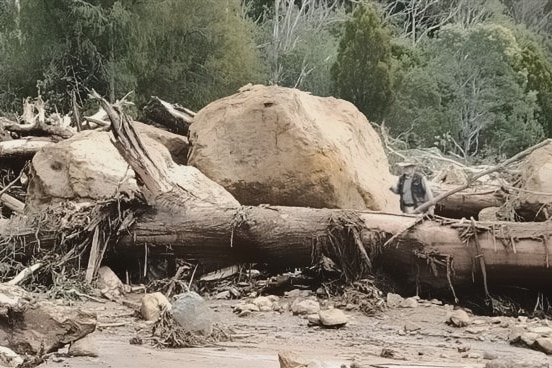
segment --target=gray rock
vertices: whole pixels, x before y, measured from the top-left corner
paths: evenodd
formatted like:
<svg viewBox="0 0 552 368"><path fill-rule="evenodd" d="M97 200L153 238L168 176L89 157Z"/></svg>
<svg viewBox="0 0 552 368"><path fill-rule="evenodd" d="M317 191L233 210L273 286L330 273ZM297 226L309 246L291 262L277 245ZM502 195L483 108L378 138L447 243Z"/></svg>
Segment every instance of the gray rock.
<svg viewBox="0 0 552 368"><path fill-rule="evenodd" d="M328 327L337 327L344 326L348 321L348 317L341 310L333 308L335 309L324 310L319 312L320 322L323 326Z"/></svg>
<svg viewBox="0 0 552 368"><path fill-rule="evenodd" d="M387 305L390 308L395 308L399 307L404 300L400 295L392 293L388 293L386 297Z"/></svg>
<svg viewBox="0 0 552 368"><path fill-rule="evenodd" d="M536 347L540 350L549 355L552 354L552 339L550 338L537 338L536 341Z"/></svg>
<svg viewBox="0 0 552 368"><path fill-rule="evenodd" d="M419 325L413 322L407 321L404 326L404 331L407 332L419 331L422 327Z"/></svg>
<svg viewBox="0 0 552 368"><path fill-rule="evenodd" d="M302 300L298 298L293 303L291 307L293 314L300 315L306 315L318 313L320 310L320 306L318 302L314 300L309 299L305 300Z"/></svg>
<svg viewBox="0 0 552 368"><path fill-rule="evenodd" d="M184 330L202 334L206 336L211 335L213 328L214 316L212 311L201 296L194 292L188 292L175 296L175 300L172 305L172 315L175 321L176 321L182 326Z"/></svg>
<svg viewBox="0 0 552 368"><path fill-rule="evenodd" d="M0 346L0 366L3 367L7 367L11 368L13 367L17 367L23 363L23 358L22 358L16 353L12 350L6 347L2 346Z"/></svg>
<svg viewBox="0 0 552 368"><path fill-rule="evenodd" d="M488 360L494 360L498 358L498 355L496 353L489 351L484 351L483 355L483 359Z"/></svg>
<svg viewBox="0 0 552 368"><path fill-rule="evenodd" d="M259 310L263 311L272 310L273 308L273 303L274 303L270 298L261 296L252 300L252 304L256 305L259 309Z"/></svg>
<svg viewBox="0 0 552 368"><path fill-rule="evenodd" d="M529 329L529 332L535 333L540 335L541 336L545 337L548 336L552 336L552 329L551 327L543 326L537 326L539 327L534 327Z"/></svg>
<svg viewBox="0 0 552 368"><path fill-rule="evenodd" d="M453 311L448 315L447 319L447 323L455 327L464 327L470 324L471 320L469 316L464 310L459 309Z"/></svg>
<svg viewBox="0 0 552 368"><path fill-rule="evenodd" d="M232 295L230 291L228 290L220 292L215 295L214 294L214 299L219 300L230 299L231 295Z"/></svg>
<svg viewBox="0 0 552 368"><path fill-rule="evenodd" d="M413 297L412 297L404 299L400 304L400 307L405 308L414 308L418 307L418 303L419 304L417 299Z"/></svg>
<svg viewBox="0 0 552 368"><path fill-rule="evenodd" d="M319 314L311 314L307 316L308 323L311 325L319 325L320 323L320 318Z"/></svg>
<svg viewBox="0 0 552 368"><path fill-rule="evenodd" d="M159 292L154 292L156 293L146 294L142 299L140 311L143 318L148 321L157 321L160 317L162 310L164 309L171 310L171 305L169 301L163 294Z"/></svg>
<svg viewBox="0 0 552 368"><path fill-rule="evenodd" d="M520 336L520 341L529 346L532 346L539 337L539 335L535 333L533 333L527 332L529 333L525 333Z"/></svg>
<svg viewBox="0 0 552 368"><path fill-rule="evenodd" d="M68 350L68 354L75 357L79 356L98 357L99 353L94 339L89 335L83 338L72 343Z"/></svg>

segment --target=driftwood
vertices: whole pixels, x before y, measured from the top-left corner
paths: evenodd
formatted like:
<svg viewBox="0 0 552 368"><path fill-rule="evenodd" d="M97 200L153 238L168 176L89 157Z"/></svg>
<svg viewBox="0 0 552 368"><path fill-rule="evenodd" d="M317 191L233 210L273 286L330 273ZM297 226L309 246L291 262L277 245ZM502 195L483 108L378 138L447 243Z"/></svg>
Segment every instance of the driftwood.
<svg viewBox="0 0 552 368"><path fill-rule="evenodd" d="M19 158L30 159L34 156L34 154L44 147L54 144L57 140L52 137L24 137L24 138L12 140L4 141L0 142L0 158L11 158L15 157Z"/></svg>
<svg viewBox="0 0 552 368"><path fill-rule="evenodd" d="M62 126L53 125L49 125L44 122L37 120L31 124L22 124L0 117L0 123L5 130L13 132L29 134L30 135L45 136L55 136L60 137L64 139L69 138L75 133L71 128Z"/></svg>
<svg viewBox="0 0 552 368"><path fill-rule="evenodd" d="M187 135L189 127L191 124L196 113L177 104L172 104L162 100L156 96L152 96L146 105L143 110L147 118L156 123L164 126L174 133L182 135Z"/></svg>
<svg viewBox="0 0 552 368"><path fill-rule="evenodd" d="M423 213L424 211L438 203L444 199L469 187L478 179L484 176L503 169L514 162L518 161L537 149L549 144L552 140L552 139L546 139L538 144L527 149L515 155L509 159L497 165L479 173L468 178L467 183L463 185L441 194L432 199L432 200L425 203L416 208L414 212L417 213Z"/></svg>

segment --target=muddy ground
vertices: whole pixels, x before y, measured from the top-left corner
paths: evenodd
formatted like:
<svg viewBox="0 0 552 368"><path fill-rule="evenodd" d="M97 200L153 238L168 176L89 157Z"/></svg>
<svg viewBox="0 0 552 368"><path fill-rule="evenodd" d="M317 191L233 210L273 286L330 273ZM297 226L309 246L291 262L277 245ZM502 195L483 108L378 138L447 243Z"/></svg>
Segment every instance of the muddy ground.
<svg viewBox="0 0 552 368"><path fill-rule="evenodd" d="M238 317L231 309L239 300L210 300L209 304L221 324L232 330L232 341L201 348L161 349L153 347L146 339L142 345L131 345L128 340L136 336L147 337L152 327L134 315L133 310L117 303L80 302L75 305L98 314L98 330L92 334L99 350L99 358L69 358L60 354L52 357L40 367L73 367L77 368L96 367L132 368L149 367L186 367L209 368L237 367L246 368L279 368L278 353L282 351L293 351L303 358L317 360L321 367L394 367L548 367L552 359L543 353L526 348L513 346L508 343L508 336L518 329L549 328L552 324L549 320L502 317L485 317L473 316L470 324L465 327L453 327L444 323L453 307L420 300L417 307L389 309L375 316L369 317L357 311L346 311L350 321L345 327L338 329L327 329L309 326L306 319L294 315L290 312L256 312L244 317ZM281 298L280 303L292 303L294 298ZM130 297L137 301L142 296L135 294ZM381 357L383 351L387 352L387 358Z"/></svg>

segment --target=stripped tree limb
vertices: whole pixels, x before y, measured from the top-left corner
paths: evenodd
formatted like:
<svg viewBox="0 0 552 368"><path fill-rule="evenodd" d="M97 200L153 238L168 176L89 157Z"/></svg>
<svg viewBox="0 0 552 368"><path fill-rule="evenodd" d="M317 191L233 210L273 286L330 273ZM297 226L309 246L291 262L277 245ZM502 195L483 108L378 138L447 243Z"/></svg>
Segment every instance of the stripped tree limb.
<svg viewBox="0 0 552 368"><path fill-rule="evenodd" d="M23 138L5 141L0 142L0 158L10 158L14 157L23 158L32 158L34 154L44 147L54 144L57 140L52 137L25 137Z"/></svg>
<svg viewBox="0 0 552 368"><path fill-rule="evenodd" d="M51 135L60 137L65 139L73 136L75 132L71 128L53 125L49 125L39 120L35 120L33 124L21 124L14 122L0 116L0 124L5 130L14 132L23 133L33 134L38 135Z"/></svg>
<svg viewBox="0 0 552 368"><path fill-rule="evenodd" d="M544 146L552 142L552 139L546 139L538 144L527 149L515 155L509 159L497 165L477 174L473 176L469 177L467 183L463 185L444 193L421 205L415 209L415 213L421 213L438 203L445 198L446 198L471 186L477 179L489 174L503 169L507 166L515 162L528 155L532 152L539 148Z"/></svg>
<svg viewBox="0 0 552 368"><path fill-rule="evenodd" d="M182 135L187 135L189 127L191 124L196 113L177 104L172 104L162 100L156 96L152 96L146 105L143 110L147 118L154 122L162 125L169 129L171 132Z"/></svg>

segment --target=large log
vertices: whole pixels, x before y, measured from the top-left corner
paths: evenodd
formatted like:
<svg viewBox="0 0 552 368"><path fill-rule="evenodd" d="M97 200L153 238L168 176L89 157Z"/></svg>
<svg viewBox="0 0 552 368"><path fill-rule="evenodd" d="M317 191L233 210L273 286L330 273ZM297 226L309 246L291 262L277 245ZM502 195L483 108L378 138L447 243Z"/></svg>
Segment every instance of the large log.
<svg viewBox="0 0 552 368"><path fill-rule="evenodd" d="M341 259L326 248L339 225L354 231L356 215L361 221L360 238L365 249L374 263L408 281L418 281L434 287L463 286L473 284L473 275L481 277L481 266L474 262L482 258L485 263L487 283L492 286L503 284L525 286L545 285L552 276L552 270L549 266L548 240L552 231L552 225L548 223L475 223L444 219L432 219L392 214L289 207L244 207L237 209L205 208L190 208L181 214L160 211L143 216L131 230L131 234L121 239L120 246L141 249L147 245L151 250L168 245L175 255L207 264L215 263L221 266L239 262L261 262L290 267L308 266L315 262L318 254L324 254L338 262L358 262L358 260ZM338 245L342 247L351 246L345 231ZM346 255L348 249L340 249Z"/></svg>
<svg viewBox="0 0 552 368"><path fill-rule="evenodd" d="M505 202L508 194L500 187L488 185L478 185L455 193L442 199L436 206L435 213L441 216L451 218L455 218L459 219L463 217L468 218L472 217L476 218L482 209L490 207L501 207ZM434 194L437 196L452 190L455 186L451 185L441 184L433 188Z"/></svg>
<svg viewBox="0 0 552 368"><path fill-rule="evenodd" d="M292 267L312 266L326 256L342 267L351 277L366 264L363 253L359 251L358 244L362 245L374 266L396 276L412 288L418 283L436 289L470 287L475 285L483 290L484 283L480 259L484 260L486 282L490 290L503 285L529 287L547 286L552 276L548 245L552 227L550 223L477 222L381 213L289 207L254 207L222 208L210 206L199 206L180 210L153 210L139 218L117 245L118 252L133 254L147 250L148 254L170 254L199 262L206 266L223 266L243 262L267 263L275 266ZM28 249L32 250L33 245L45 247L53 242L56 229L43 229L39 232L28 223L12 220L0 221L0 239L23 237Z"/></svg>

